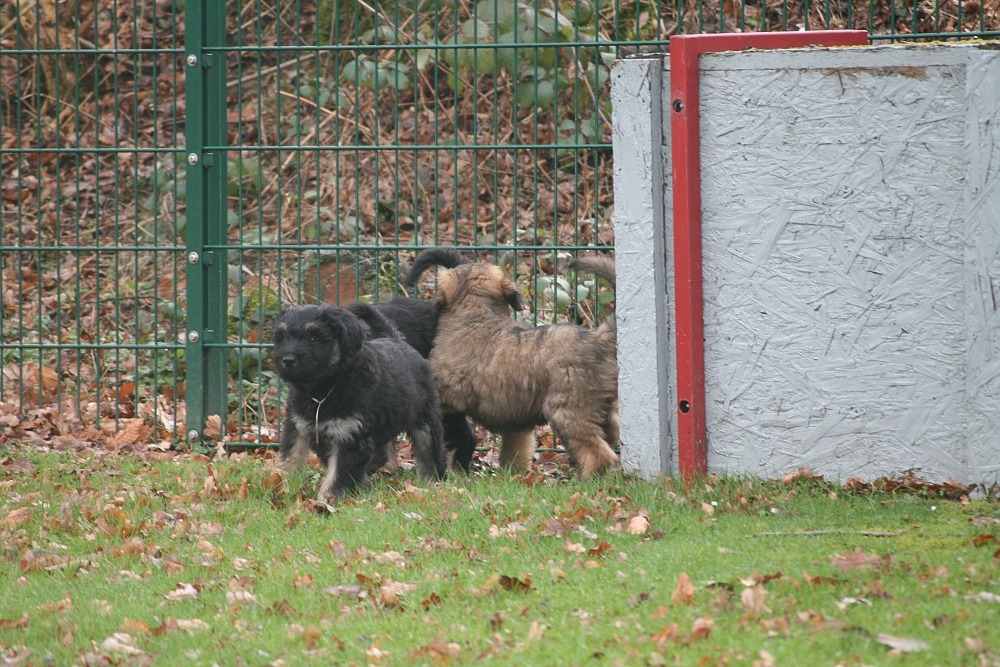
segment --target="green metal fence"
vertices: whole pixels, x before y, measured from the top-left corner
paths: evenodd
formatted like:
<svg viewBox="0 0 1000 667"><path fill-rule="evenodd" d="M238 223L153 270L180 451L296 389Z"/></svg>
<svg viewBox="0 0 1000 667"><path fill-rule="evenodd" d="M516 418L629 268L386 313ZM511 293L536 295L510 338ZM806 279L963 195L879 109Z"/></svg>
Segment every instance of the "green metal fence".
<svg viewBox="0 0 1000 667"><path fill-rule="evenodd" d="M164 0L145 2L20 0L0 6L0 214L2 218L0 440L26 439L52 446L169 447L182 442L248 444L275 442L279 389L266 358L269 322L285 303L379 299L398 293L398 277L420 247L458 244L501 263L522 284L537 320L567 318L578 294L562 273L567 260L582 249L611 248L613 239L608 67L625 50L657 50L676 32L863 28L876 40L1000 37L1000 0L819 2L533 0L529 2L438 0L279 2Z"/></svg>

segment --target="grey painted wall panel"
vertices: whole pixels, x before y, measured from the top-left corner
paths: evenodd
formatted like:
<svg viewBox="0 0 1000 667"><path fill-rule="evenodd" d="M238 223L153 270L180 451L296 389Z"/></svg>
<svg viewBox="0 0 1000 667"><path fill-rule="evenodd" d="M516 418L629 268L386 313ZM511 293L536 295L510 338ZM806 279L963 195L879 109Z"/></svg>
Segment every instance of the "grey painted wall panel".
<svg viewBox="0 0 1000 667"><path fill-rule="evenodd" d="M707 409L710 469L773 475L805 465L830 476L869 478L912 470L929 479L996 480L1000 474L1000 172L1000 59L995 51L945 46L742 52L702 56L700 82ZM652 305L656 295L619 278L619 292L630 291L624 307L619 296L620 337L629 338L627 313ZM647 393L633 396L622 386L623 420L637 400L652 401ZM669 139L669 119L661 116L669 91L664 83L664 98L650 116L659 119ZM671 329L673 312L657 310L656 327ZM664 187L669 202L670 179L649 173L649 180ZM665 207L665 238L669 238L670 206ZM634 439L651 421L629 432ZM668 274L673 261L665 245Z"/></svg>
<svg viewBox="0 0 1000 667"><path fill-rule="evenodd" d="M655 314L666 310L667 289L663 284L667 265L663 260L663 168L660 147L662 139L659 104L663 82L663 58L628 60L629 66L615 68L612 73L612 84L615 178L616 266L617 277L616 308L619 330L619 393L630 398L621 407L622 433L621 457L625 471L650 478L671 469L672 413L665 408L672 391L669 384L672 348L669 344L668 320Z"/></svg>
<svg viewBox="0 0 1000 667"><path fill-rule="evenodd" d="M969 335L966 365L966 389L970 410L968 429L969 467L987 479L1000 479L1000 390L1000 82L1000 53L993 51L978 51L970 54L967 78L968 113L966 126L969 158L968 183L964 204L967 212L967 223L965 239L966 279L966 309Z"/></svg>

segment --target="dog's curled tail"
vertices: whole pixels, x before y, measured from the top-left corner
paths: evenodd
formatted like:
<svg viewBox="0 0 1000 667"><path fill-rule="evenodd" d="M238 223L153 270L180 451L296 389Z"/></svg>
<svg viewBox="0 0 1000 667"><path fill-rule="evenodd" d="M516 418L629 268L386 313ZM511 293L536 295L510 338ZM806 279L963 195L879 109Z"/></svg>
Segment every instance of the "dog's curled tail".
<svg viewBox="0 0 1000 667"><path fill-rule="evenodd" d="M568 266L571 270L589 272L607 280L612 286L616 288L616 278L615 263L613 259L604 255L588 255L573 260ZM605 319L599 328L605 330L611 334L612 338L616 338L616 318L612 315Z"/></svg>
<svg viewBox="0 0 1000 667"><path fill-rule="evenodd" d="M577 258L571 262L568 266L571 270L590 272L607 280L614 288L616 285L616 278L615 263L613 259L604 255L590 255Z"/></svg>
<svg viewBox="0 0 1000 667"><path fill-rule="evenodd" d="M432 266L442 266L448 269L452 269L464 264L470 263L456 248L446 247L433 247L425 250L416 256L410 270L403 281L405 287L412 289L421 275Z"/></svg>
<svg viewBox="0 0 1000 667"><path fill-rule="evenodd" d="M360 301L355 301L344 307L368 326L368 338L372 339L377 338L392 338L403 339L402 335L392 322L382 314L369 303Z"/></svg>

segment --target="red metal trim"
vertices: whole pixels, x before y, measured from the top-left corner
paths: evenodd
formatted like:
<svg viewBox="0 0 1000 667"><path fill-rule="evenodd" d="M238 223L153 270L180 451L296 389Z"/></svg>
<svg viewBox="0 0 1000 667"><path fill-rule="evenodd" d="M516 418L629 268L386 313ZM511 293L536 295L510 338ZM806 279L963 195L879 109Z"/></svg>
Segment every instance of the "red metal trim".
<svg viewBox="0 0 1000 667"><path fill-rule="evenodd" d="M702 53L751 49L800 48L810 46L862 46L868 44L867 31L832 30L827 31L723 34L673 36L670 40L670 89L673 202L673 212L678 421L678 462L681 475L690 478L707 474L707 437L706 428L701 226L699 112L699 77L698 58Z"/></svg>

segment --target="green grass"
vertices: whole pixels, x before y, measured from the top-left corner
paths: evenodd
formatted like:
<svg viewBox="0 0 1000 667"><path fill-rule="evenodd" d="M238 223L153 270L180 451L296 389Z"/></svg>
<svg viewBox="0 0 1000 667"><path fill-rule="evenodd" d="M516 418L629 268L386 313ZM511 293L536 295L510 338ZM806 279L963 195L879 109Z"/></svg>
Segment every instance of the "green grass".
<svg viewBox="0 0 1000 667"><path fill-rule="evenodd" d="M0 448L0 646L5 664L376 665L642 665L646 664L989 665L1000 664L996 598L966 599L983 592L998 595L999 504L988 500L961 502L908 494L850 493L823 483L717 478L687 488L676 480L649 482L617 477L581 482L540 475L481 474L428 485L408 474L379 478L366 492L327 511L307 501L316 488L318 469L287 476L277 488L270 460L248 457L212 462L202 457L150 457L86 451L42 453L10 445ZM880 633L927 643L915 653L896 651L877 640ZM677 585L684 572L693 584L687 595Z"/></svg>

